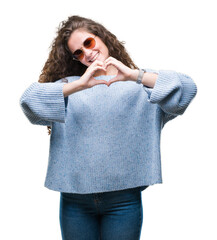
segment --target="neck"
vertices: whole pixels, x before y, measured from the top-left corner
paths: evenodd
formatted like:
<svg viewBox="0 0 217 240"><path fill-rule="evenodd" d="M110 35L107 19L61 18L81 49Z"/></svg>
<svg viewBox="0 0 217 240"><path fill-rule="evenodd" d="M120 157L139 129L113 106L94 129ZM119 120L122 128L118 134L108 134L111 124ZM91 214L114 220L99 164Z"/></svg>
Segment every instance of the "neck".
<svg viewBox="0 0 217 240"><path fill-rule="evenodd" d="M116 67L115 69L115 67L111 65L107 67L107 71L106 72L101 70L97 70L93 76L94 77L96 77L102 75L117 75L118 71Z"/></svg>

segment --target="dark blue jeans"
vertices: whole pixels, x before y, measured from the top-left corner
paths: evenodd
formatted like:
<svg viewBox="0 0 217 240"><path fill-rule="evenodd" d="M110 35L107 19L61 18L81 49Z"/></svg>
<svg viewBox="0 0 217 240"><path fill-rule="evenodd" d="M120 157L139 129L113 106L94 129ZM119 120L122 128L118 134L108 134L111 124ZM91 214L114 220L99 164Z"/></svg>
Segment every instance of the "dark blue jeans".
<svg viewBox="0 0 217 240"><path fill-rule="evenodd" d="M63 240L140 240L143 218L143 213L141 191L139 188L134 188L118 191L87 194L64 193L60 193L60 225L62 237Z"/></svg>

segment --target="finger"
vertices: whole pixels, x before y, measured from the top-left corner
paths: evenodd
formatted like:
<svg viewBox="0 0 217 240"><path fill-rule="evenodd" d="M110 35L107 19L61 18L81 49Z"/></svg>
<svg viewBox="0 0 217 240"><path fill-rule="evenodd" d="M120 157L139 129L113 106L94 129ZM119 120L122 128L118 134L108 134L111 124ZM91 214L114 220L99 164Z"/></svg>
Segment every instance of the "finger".
<svg viewBox="0 0 217 240"><path fill-rule="evenodd" d="M119 81L117 80L112 80L114 81L109 81L108 84L109 87L112 83L117 82Z"/></svg>
<svg viewBox="0 0 217 240"><path fill-rule="evenodd" d="M99 66L95 66L93 70L93 72L97 71L98 70L102 70L106 72L107 70L103 67Z"/></svg>
<svg viewBox="0 0 217 240"><path fill-rule="evenodd" d="M120 80L116 77L112 78L110 81L109 79L108 86L115 82L119 81Z"/></svg>
<svg viewBox="0 0 217 240"><path fill-rule="evenodd" d="M115 66L119 71L120 69L120 64L112 59L110 60L105 63L104 62L105 68L106 68L111 65Z"/></svg>
<svg viewBox="0 0 217 240"><path fill-rule="evenodd" d="M111 59L107 60L104 62L105 66L109 65L110 64L118 65L117 61L113 60L114 59Z"/></svg>
<svg viewBox="0 0 217 240"><path fill-rule="evenodd" d="M113 81L111 82L116 81L118 80L118 77L116 75L115 77L110 79L109 82Z"/></svg>
<svg viewBox="0 0 217 240"><path fill-rule="evenodd" d="M109 56L111 57L109 57L104 61L106 62L112 60L119 61L113 57Z"/></svg>
<svg viewBox="0 0 217 240"><path fill-rule="evenodd" d="M98 80L94 78L96 84L106 84L106 86L108 82L104 80Z"/></svg>
<svg viewBox="0 0 217 240"><path fill-rule="evenodd" d="M101 85L99 84L103 85L102 84L109 86L107 81L103 80L99 80L94 78L95 80L95 85Z"/></svg>
<svg viewBox="0 0 217 240"><path fill-rule="evenodd" d="M88 68L92 69L93 68L96 66L104 66L104 63L102 61L96 60L92 63L91 64Z"/></svg>
<svg viewBox="0 0 217 240"><path fill-rule="evenodd" d="M96 60L92 63L94 67L94 65L99 65L103 66L104 64L105 63L99 60Z"/></svg>

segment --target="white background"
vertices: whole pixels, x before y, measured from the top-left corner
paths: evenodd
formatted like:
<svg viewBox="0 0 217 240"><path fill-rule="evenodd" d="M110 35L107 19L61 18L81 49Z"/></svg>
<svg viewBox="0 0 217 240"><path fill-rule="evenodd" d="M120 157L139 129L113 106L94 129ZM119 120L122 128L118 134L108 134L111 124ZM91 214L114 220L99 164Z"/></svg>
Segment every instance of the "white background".
<svg viewBox="0 0 217 240"><path fill-rule="evenodd" d="M89 1L33 1L3 1L0 6L1 40L0 48L1 68L1 162L0 171L1 197L0 212L1 224L0 239L18 239L29 240L48 239L61 240L59 224L59 193L47 189L43 186L47 167L49 144L49 138L46 127L32 125L24 115L19 105L19 98L27 87L33 82L37 81L43 66L48 56L49 47L60 22L72 14L90 18L101 23L121 40L126 42L125 46L136 65L142 68L173 70L190 75L197 85L198 89L197 95L184 114L169 122L162 131L161 145L162 159L163 184L158 184L150 187L142 193L143 203L143 223L141 239L156 240L160 239L175 240L207 239L212 240L217 239L216 225L217 217L216 198L217 171L216 136L217 132L216 87L217 42L216 25L217 19L215 1L186 0L114 1L93 0Z"/></svg>

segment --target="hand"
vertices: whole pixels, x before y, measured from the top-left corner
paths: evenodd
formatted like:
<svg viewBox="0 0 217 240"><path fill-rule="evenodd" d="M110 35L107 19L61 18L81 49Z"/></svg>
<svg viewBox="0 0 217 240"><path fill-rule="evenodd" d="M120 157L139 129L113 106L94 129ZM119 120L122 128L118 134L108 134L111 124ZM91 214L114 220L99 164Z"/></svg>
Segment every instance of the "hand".
<svg viewBox="0 0 217 240"><path fill-rule="evenodd" d="M125 65L120 61L112 57L108 57L104 62L105 69L106 68L110 65L112 65L117 68L118 72L116 76L110 80L107 84L109 87L113 82L120 81L126 81L131 80L131 77L133 73L134 75L134 70L130 68Z"/></svg>
<svg viewBox="0 0 217 240"><path fill-rule="evenodd" d="M96 85L100 84L104 84L108 85L108 82L104 80L97 80L93 77L94 73L98 70L102 70L106 72L106 68L104 67L104 63L102 61L96 60L86 69L86 71L85 72L80 79L80 80L85 88L90 88Z"/></svg>

